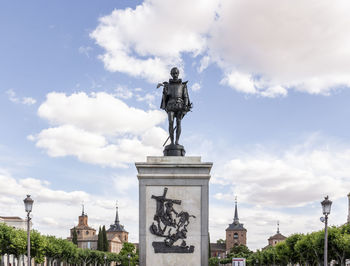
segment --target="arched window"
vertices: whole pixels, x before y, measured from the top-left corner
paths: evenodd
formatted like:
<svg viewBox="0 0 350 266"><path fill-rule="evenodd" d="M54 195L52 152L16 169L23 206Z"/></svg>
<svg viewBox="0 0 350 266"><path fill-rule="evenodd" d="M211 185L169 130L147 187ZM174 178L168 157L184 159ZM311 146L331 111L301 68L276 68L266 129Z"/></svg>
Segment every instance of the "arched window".
<svg viewBox="0 0 350 266"><path fill-rule="evenodd" d="M90 234L89 233L89 231L86 231L86 235Z"/></svg>
<svg viewBox="0 0 350 266"><path fill-rule="evenodd" d="M238 239L238 233L234 233L234 239Z"/></svg>

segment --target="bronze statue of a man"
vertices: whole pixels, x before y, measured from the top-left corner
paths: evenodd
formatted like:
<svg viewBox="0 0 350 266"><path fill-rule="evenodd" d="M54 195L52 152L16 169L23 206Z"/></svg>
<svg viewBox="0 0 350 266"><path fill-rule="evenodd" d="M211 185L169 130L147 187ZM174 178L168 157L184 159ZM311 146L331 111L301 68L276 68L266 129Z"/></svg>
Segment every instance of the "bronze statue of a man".
<svg viewBox="0 0 350 266"><path fill-rule="evenodd" d="M174 145L174 132L176 128L176 132L175 145L179 145L179 140L181 133L181 121L187 112L192 108L192 104L189 99L187 87L187 82L189 81L182 82L182 80L178 78L179 76L179 71L177 67L172 68L170 73L172 77L168 82L159 83L157 87L163 86L163 94L160 108L166 111L168 115L169 127L169 136L171 141L170 145ZM176 126L174 129L174 121L176 118Z"/></svg>

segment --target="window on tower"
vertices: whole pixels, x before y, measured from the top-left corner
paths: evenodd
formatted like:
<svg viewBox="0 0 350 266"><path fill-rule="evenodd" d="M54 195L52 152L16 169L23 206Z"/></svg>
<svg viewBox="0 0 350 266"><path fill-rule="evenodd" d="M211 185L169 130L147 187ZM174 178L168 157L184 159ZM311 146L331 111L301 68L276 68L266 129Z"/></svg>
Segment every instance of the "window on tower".
<svg viewBox="0 0 350 266"><path fill-rule="evenodd" d="M238 233L234 233L234 239L238 239Z"/></svg>

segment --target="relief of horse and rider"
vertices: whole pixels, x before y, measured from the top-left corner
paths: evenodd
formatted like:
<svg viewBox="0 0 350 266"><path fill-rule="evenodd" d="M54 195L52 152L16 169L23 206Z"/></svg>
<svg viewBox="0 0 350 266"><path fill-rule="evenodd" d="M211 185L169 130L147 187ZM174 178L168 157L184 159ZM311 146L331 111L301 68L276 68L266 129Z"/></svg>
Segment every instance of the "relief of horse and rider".
<svg viewBox="0 0 350 266"><path fill-rule="evenodd" d="M181 205L181 200L172 199L166 198L168 188L165 187L164 190L163 195L159 196L152 195L151 198L156 200L156 212L154 216L154 221L150 227L151 233L157 236L164 238L164 241L158 242L153 242L152 244L156 253L193 253L194 249L194 245L188 246L185 240L187 236L188 229L187 228L190 223L190 218L197 218L193 215L190 215L188 212L182 211L179 212L175 210L174 205ZM173 245L180 239L180 245Z"/></svg>

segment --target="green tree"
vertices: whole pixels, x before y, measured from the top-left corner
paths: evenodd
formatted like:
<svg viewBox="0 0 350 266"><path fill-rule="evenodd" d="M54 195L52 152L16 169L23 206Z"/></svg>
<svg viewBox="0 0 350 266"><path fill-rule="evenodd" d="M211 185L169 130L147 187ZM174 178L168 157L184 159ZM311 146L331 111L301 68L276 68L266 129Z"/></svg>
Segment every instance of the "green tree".
<svg viewBox="0 0 350 266"><path fill-rule="evenodd" d="M12 254L16 257L19 258L19 256L25 254L26 250L26 232L22 230L18 230L4 224L0 224L0 251L1 251L0 255L8 254Z"/></svg>
<svg viewBox="0 0 350 266"><path fill-rule="evenodd" d="M216 257L211 257L208 262L209 266L219 266L219 259Z"/></svg>
<svg viewBox="0 0 350 266"><path fill-rule="evenodd" d="M61 259L62 257L62 246L60 242L56 237L52 236L46 236L46 244L44 250L45 254L47 258L48 265L52 265L52 262L56 259Z"/></svg>
<svg viewBox="0 0 350 266"><path fill-rule="evenodd" d="M124 245L123 246L119 254L119 259L121 263L121 265L126 266L128 266L129 264L129 257L128 257L130 254L130 265L132 266L138 265L138 255L139 254L135 253L135 246L131 243L126 242L122 244Z"/></svg>
<svg viewBox="0 0 350 266"><path fill-rule="evenodd" d="M220 239L218 239L216 243L219 244L226 244L226 240Z"/></svg>
<svg viewBox="0 0 350 266"><path fill-rule="evenodd" d="M350 256L350 236L343 228L334 226L330 228L329 229L328 235L329 247L330 249L334 255L333 254L333 259L337 260L340 265L345 265L345 259Z"/></svg>
<svg viewBox="0 0 350 266"><path fill-rule="evenodd" d="M314 249L313 249L311 241L311 237L310 234L306 234L308 235L304 235L296 242L295 247L296 253L297 251L300 255L301 261L303 264L309 264L309 265L317 263L317 254L315 255Z"/></svg>
<svg viewBox="0 0 350 266"><path fill-rule="evenodd" d="M102 242L103 244L103 239L101 227L99 227L98 238L97 246L97 250L102 251L103 251L103 246Z"/></svg>
<svg viewBox="0 0 350 266"><path fill-rule="evenodd" d="M72 240L73 244L76 244L74 245L78 246L78 238L77 240L78 237L77 232L75 226L73 230Z"/></svg>
<svg viewBox="0 0 350 266"><path fill-rule="evenodd" d="M80 264L85 266L89 263L94 259L93 253L88 249L80 249L79 247L77 254L78 260Z"/></svg>
<svg viewBox="0 0 350 266"><path fill-rule="evenodd" d="M103 224L102 231L102 242L103 244L102 243L103 250L101 251L108 251L109 245L108 241L107 236L106 230L104 225Z"/></svg>
<svg viewBox="0 0 350 266"><path fill-rule="evenodd" d="M274 248L275 252L276 260L279 264L280 265L287 265L290 261L290 255L289 248L285 242L285 241L278 243Z"/></svg>
<svg viewBox="0 0 350 266"><path fill-rule="evenodd" d="M297 263L301 264L301 258L299 253L297 251L296 253L295 247L296 243L304 236L301 234L293 234L287 238L284 242L287 246L287 251L288 261L293 264L297 264Z"/></svg>
<svg viewBox="0 0 350 266"><path fill-rule="evenodd" d="M229 256L232 258L233 257L237 257L246 258L251 254L253 253L247 246L243 245L238 245L231 248Z"/></svg>
<svg viewBox="0 0 350 266"><path fill-rule="evenodd" d="M45 256L45 250L46 240L40 233L35 230L31 230L30 240L31 246L31 257L33 257L36 263L40 263L44 262Z"/></svg>

